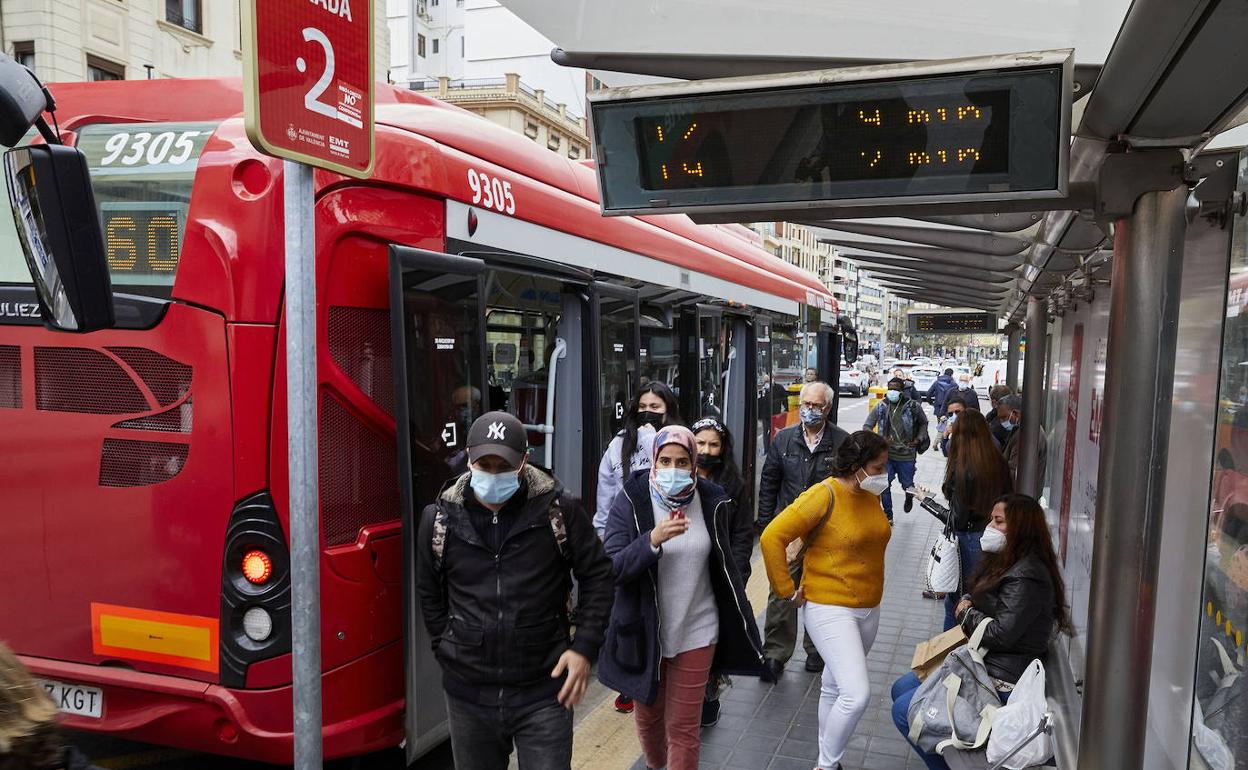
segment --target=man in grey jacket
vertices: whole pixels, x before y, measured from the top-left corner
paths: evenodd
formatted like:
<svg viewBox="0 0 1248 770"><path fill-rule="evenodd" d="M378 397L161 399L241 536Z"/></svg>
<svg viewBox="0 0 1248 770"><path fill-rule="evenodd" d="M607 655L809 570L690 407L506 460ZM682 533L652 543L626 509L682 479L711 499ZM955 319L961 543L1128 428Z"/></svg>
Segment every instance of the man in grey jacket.
<svg viewBox="0 0 1248 770"><path fill-rule="evenodd" d="M800 424L779 431L768 450L761 474L758 497L758 527L760 531L809 487L830 475L832 461L837 450L848 434L829 420L834 391L825 383L816 381L804 384L800 394ZM777 678L794 651L798 628L797 608L788 600L769 593L765 619L764 662L770 678ZM807 653L806 670L813 672L823 671L823 661L807 635L802 643ZM801 582L801 564L791 570L796 584Z"/></svg>

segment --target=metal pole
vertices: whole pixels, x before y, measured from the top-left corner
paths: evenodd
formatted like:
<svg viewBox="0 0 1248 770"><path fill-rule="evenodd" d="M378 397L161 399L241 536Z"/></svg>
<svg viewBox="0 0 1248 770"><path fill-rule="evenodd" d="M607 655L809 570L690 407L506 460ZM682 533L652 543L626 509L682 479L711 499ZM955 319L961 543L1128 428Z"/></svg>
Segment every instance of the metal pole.
<svg viewBox="0 0 1248 770"><path fill-rule="evenodd" d="M1044 302L1034 297L1028 297L1026 325L1028 343L1023 380L1023 406L1016 488L1019 492L1038 498L1043 482L1040 454L1041 435L1044 429L1044 417L1045 395L1043 391L1043 376L1045 365L1047 326L1047 316Z"/></svg>
<svg viewBox="0 0 1248 770"><path fill-rule="evenodd" d="M1020 326L1011 322L1006 328L1007 334L1007 353L1006 384L1017 394L1019 387L1019 362L1021 342Z"/></svg>
<svg viewBox="0 0 1248 770"><path fill-rule="evenodd" d="M319 599L320 541L318 518L318 451L316 346L316 276L315 265L313 168L287 159L283 163L284 187L285 264L285 297L290 545L291 549L294 767L298 770L319 770L322 766L322 710Z"/></svg>
<svg viewBox="0 0 1248 770"><path fill-rule="evenodd" d="M1175 360L1187 189L1182 185L1173 191L1145 193L1137 200L1133 215L1116 223L1094 548L1091 573L1088 645L1078 767L1082 770L1135 769L1143 766L1154 627L1154 617Z"/></svg>

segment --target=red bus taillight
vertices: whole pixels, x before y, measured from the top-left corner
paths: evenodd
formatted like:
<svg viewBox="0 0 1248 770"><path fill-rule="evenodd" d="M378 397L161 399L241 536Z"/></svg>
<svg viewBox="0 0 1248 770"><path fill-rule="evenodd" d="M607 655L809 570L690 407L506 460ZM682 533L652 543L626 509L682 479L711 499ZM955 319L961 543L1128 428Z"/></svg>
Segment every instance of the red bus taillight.
<svg viewBox="0 0 1248 770"><path fill-rule="evenodd" d="M262 585L268 581L272 574L272 562L268 555L262 551L253 549L245 554L242 561L241 571L245 579L249 582L256 585Z"/></svg>

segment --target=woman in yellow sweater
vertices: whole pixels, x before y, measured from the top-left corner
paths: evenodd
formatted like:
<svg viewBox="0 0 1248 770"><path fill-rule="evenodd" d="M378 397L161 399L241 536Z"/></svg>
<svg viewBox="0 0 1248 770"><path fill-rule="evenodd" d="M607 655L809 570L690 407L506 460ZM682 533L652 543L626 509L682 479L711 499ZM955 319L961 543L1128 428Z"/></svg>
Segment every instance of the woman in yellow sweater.
<svg viewBox="0 0 1248 770"><path fill-rule="evenodd" d="M870 691L866 657L876 637L884 579L884 554L892 531L878 497L887 486L888 442L874 432L858 431L842 443L833 462L832 476L810 487L770 523L761 536L760 546L771 587L777 596L787 597L800 608L803 624L825 662L819 708L819 757L817 770L839 770L841 757L857 724L869 704ZM801 587L794 585L787 564L786 547L800 539L807 544Z"/></svg>

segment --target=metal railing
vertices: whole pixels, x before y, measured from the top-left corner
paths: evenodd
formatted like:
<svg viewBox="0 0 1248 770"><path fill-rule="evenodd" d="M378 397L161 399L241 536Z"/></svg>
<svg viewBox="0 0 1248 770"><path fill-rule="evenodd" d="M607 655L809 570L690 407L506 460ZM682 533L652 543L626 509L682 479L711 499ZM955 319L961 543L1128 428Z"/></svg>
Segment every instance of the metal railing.
<svg viewBox="0 0 1248 770"><path fill-rule="evenodd" d="M198 34L202 34L202 20L198 0L166 0L166 21Z"/></svg>

